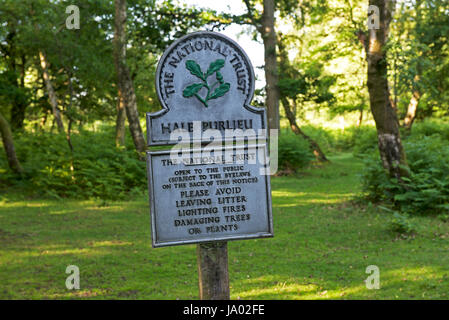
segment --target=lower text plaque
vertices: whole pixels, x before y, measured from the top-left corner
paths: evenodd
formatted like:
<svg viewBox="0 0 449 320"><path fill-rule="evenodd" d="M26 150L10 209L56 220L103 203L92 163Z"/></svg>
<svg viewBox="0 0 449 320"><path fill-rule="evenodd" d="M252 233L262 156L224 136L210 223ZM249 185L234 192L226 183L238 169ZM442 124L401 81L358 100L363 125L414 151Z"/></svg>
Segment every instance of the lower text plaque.
<svg viewBox="0 0 449 320"><path fill-rule="evenodd" d="M270 183L269 175L264 174L267 156L266 144L243 146L223 147L217 152L210 153L205 156L201 149L192 149L187 156L176 158L168 151L147 152L147 161L152 229L152 243L154 247L214 241L221 241L268 237L273 237Z"/></svg>

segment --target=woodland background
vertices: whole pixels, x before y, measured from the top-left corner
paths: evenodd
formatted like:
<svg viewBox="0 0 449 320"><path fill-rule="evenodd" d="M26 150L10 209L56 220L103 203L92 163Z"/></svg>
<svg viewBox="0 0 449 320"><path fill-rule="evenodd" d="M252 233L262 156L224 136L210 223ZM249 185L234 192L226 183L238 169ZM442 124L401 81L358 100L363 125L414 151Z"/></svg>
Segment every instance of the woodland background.
<svg viewBox="0 0 449 320"><path fill-rule="evenodd" d="M235 271L233 298L447 298L449 233L449 1L441 0L242 0L246 13L238 15L166 0L88 1L0 0L0 205L1 281L0 298L106 297L161 298L196 297L194 286L160 279L175 279L181 258L190 259L191 247L165 249L180 256L156 255L150 250L146 175L143 154L146 150L144 113L160 110L154 87L154 74L158 59L170 43L189 32L200 30L222 31L233 24L264 46L264 64L265 86L257 91L252 104L267 108L270 128L279 128L279 171L272 181L276 236L264 249L257 245L260 240L236 242L230 268ZM73 294L54 284L50 272L59 272L68 258L83 260L92 279L82 291ZM384 291L363 291L365 256L388 269ZM143 270L127 286L118 277L136 263L155 271L163 263L168 276L151 280ZM269 267L263 259L254 259L254 275L240 263L261 250L278 262ZM67 29L67 6L74 4L80 9L80 29ZM96 270L112 263L118 265L105 282L101 282ZM118 257L132 247L139 254L125 261ZM367 21L378 17L379 28L368 30ZM284 248L284 260L273 257L277 248ZM370 4L379 8L379 17L367 9ZM307 254L296 257L297 245ZM347 268L358 265L358 273ZM346 269L340 278L341 262ZM186 282L194 284L193 274ZM304 268L293 271L298 263Z"/></svg>

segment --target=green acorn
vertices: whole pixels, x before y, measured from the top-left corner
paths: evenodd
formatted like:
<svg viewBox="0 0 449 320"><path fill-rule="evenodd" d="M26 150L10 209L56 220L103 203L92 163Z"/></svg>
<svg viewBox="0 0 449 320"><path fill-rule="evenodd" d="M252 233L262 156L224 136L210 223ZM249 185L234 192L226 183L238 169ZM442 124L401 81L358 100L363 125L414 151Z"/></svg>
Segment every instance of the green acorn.
<svg viewBox="0 0 449 320"><path fill-rule="evenodd" d="M218 83L222 84L224 83L222 74L218 71L216 73L216 79L220 82Z"/></svg>

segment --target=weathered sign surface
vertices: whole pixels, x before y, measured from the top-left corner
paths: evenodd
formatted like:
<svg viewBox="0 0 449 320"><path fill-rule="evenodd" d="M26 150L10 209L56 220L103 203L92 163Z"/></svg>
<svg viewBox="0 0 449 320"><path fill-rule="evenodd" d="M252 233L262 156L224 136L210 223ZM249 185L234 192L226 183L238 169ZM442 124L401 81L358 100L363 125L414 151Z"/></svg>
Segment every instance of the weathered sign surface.
<svg viewBox="0 0 449 320"><path fill-rule="evenodd" d="M254 93L254 72L249 59L237 43L223 35L213 32L196 32L188 35L173 43L166 51L160 60L156 74L156 89L163 109L156 113L147 113L148 146L170 144L170 134L177 129L184 129L191 133L193 129L193 121L201 121L201 130L214 129L222 131L232 129L253 129L257 134L257 129L266 129L266 123L264 115L264 109L251 107L250 103Z"/></svg>
<svg viewBox="0 0 449 320"><path fill-rule="evenodd" d="M265 144L246 148L242 147L223 149L221 155L203 156L200 150L195 150L187 157L177 160L170 157L170 151L162 151L149 153L148 162L150 186L150 200L152 212L152 224L153 246L184 244L215 240L225 240L255 238L272 236L271 206L269 176L260 174L261 166L257 158L266 156Z"/></svg>
<svg viewBox="0 0 449 320"><path fill-rule="evenodd" d="M163 110L147 115L148 145L175 145L181 131L190 143L195 143L196 148L184 147L184 152L176 152L172 150L147 152L147 161L151 214L153 247L161 246L265 237L273 236L271 208L270 176L266 174L267 154L266 137L257 130L266 129L265 109L250 106L254 90L254 73L248 57L234 41L220 34L211 32L197 32L179 39L166 51L159 62L156 75L156 87ZM250 140L234 146L227 138L232 137L238 140L244 136L231 134L240 130ZM220 146L208 149L202 143L209 141L211 131L215 131L214 140ZM258 143L252 142L256 134Z"/></svg>

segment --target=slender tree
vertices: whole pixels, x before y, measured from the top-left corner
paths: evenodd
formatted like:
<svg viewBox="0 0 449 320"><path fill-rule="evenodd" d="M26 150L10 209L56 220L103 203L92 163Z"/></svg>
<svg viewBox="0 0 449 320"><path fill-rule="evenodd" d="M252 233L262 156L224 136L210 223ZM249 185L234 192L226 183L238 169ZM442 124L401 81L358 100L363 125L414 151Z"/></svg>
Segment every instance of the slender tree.
<svg viewBox="0 0 449 320"><path fill-rule="evenodd" d="M115 142L117 147L126 145L125 144L125 127L126 115L124 102L120 89L117 97L116 110L117 108L116 123Z"/></svg>
<svg viewBox="0 0 449 320"><path fill-rule="evenodd" d="M395 3L395 0L369 0L369 5L378 8L379 16L373 18L378 19L379 23L378 28L371 28L368 32L368 38L364 32L358 32L359 39L365 48L368 65L367 76L368 76L367 83L370 100L370 107L376 124L378 139L378 146L383 166L389 173L390 175L399 179L404 176L407 176L407 172L404 168L407 164L404 148L401 141L397 116L395 111L392 107L387 76L387 41L389 32L389 28ZM372 14L377 15L374 11L370 16L372 19Z"/></svg>
<svg viewBox="0 0 449 320"><path fill-rule="evenodd" d="M422 95L419 86L420 75L417 74L414 79L414 87L412 93L412 98L411 98L407 108L407 112L405 117L404 120L404 127L410 130L415 119L417 114L419 102L421 98Z"/></svg>
<svg viewBox="0 0 449 320"><path fill-rule="evenodd" d="M422 94L420 88L420 81L422 74L421 57L419 57L418 56L416 64L416 74L413 79L412 86L412 96L408 105L406 115L404 119L404 126L409 130L410 130L415 119L417 114L419 104ZM416 18L415 16L416 25L414 29L419 29L422 22L421 11L422 0L416 0L415 8ZM421 56L422 52L416 53Z"/></svg>
<svg viewBox="0 0 449 320"><path fill-rule="evenodd" d="M18 173L22 173L23 169L18 159L15 151L13 139L10 127L8 123L0 112L0 135L1 135L9 166L14 172Z"/></svg>
<svg viewBox="0 0 449 320"><path fill-rule="evenodd" d="M296 90L282 90L282 84L280 84L280 95L283 108L290 125L290 127L295 134L300 136L308 142L310 149L315 156L317 161L321 162L325 162L329 161L316 141L306 134L298 125L296 119L296 97L300 88L299 84L294 86ZM288 59L288 55L284 41L285 39L281 34L278 38L279 56L279 69L285 80L285 79L301 77L291 65ZM290 98L295 102L290 104L289 94L294 96ZM296 78L292 81L298 80Z"/></svg>
<svg viewBox="0 0 449 320"><path fill-rule="evenodd" d="M139 152L144 152L146 149L146 145L140 124L135 93L134 88L133 81L126 63L126 22L127 18L126 5L126 0L115 0L115 27L114 40L115 50L114 52L115 64L117 75L117 82L119 102L120 106L122 104L121 100L123 100L124 109L125 109L128 120L130 132L136 149ZM124 123L121 117L116 121L121 125ZM119 113L124 111L119 106Z"/></svg>
<svg viewBox="0 0 449 320"><path fill-rule="evenodd" d="M278 84L277 61L277 51L276 47L277 43L275 28L275 21L274 16L276 8L274 0L263 0L263 12L261 16L255 9L255 5L248 0L244 0L247 9L250 22L261 36L263 41L265 66L264 66L266 82L266 103L268 123L269 129L280 129L279 106L279 91Z"/></svg>
<svg viewBox="0 0 449 320"><path fill-rule="evenodd" d="M277 40L274 21L275 5L275 0L264 0L263 4L262 27L261 33L264 45L265 74L266 82L266 100L268 124L270 129L280 129L279 104L279 92L278 83L277 60L276 44Z"/></svg>
<svg viewBox="0 0 449 320"><path fill-rule="evenodd" d="M46 87L49 99L50 104L52 109L53 115L60 133L64 133L65 131L64 126L61 115L61 112L58 105L58 98L52 82L50 76L48 69L48 62L46 56L43 51L39 51L40 65L42 70L42 74Z"/></svg>
<svg viewBox="0 0 449 320"><path fill-rule="evenodd" d="M306 134L301 129L298 125L295 117L292 111L291 106L287 98L285 96L282 100L282 104L291 128L295 134L300 136L308 142L310 149L314 155L317 161L322 162L327 162L329 161L325 155L316 141Z"/></svg>

